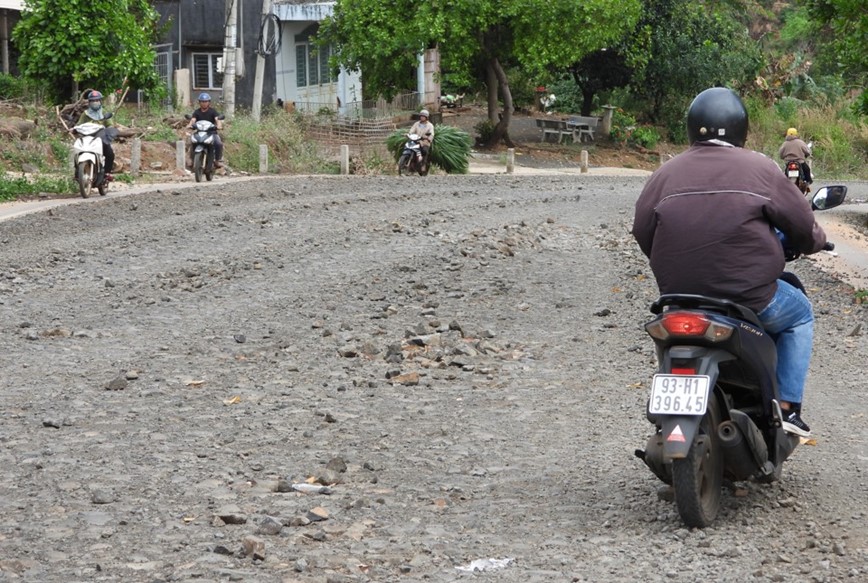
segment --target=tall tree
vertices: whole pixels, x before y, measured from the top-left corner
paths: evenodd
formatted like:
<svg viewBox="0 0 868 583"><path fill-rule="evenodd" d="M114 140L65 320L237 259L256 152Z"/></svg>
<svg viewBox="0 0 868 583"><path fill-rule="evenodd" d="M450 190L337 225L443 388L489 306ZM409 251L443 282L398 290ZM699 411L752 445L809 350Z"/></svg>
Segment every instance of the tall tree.
<svg viewBox="0 0 868 583"><path fill-rule="evenodd" d="M868 115L868 90L865 85L868 80L868 30L868 9L864 0L805 0L810 15L818 22L828 28L826 36L834 53L842 75L856 87L861 89L860 111L864 115Z"/></svg>
<svg viewBox="0 0 868 583"><path fill-rule="evenodd" d="M320 30L321 41L335 46L336 63L362 72L365 91L388 97L415 85L413 73L420 52L429 47L440 47L442 67L457 77L471 78L474 71L483 70L488 93L488 117L496 126L490 140L492 145L502 141L512 146L508 133L513 107L507 70L512 65L542 76L552 67L565 67L593 51L603 48L632 28L639 17L640 0L433 0L424 3L417 0L337 0L333 16L325 21Z"/></svg>
<svg viewBox="0 0 868 583"><path fill-rule="evenodd" d="M632 91L646 102L646 115L652 121L673 121L672 116L681 117L690 99L705 88L721 85L741 85L751 83L763 63L757 44L748 37L747 29L728 14L707 3L690 0L644 0L643 17L628 44L629 50L628 61L634 68Z"/></svg>
<svg viewBox="0 0 868 583"><path fill-rule="evenodd" d="M125 78L138 88L159 93L161 86L154 65L155 54L151 44L159 16L147 0L25 0L21 19L13 31L13 41L20 52L19 67L25 77L50 81L58 97L77 96L79 87L90 86L104 90L121 87Z"/></svg>
<svg viewBox="0 0 868 583"><path fill-rule="evenodd" d="M582 60L569 66L569 71L582 94L581 114L589 117L593 108L594 97L601 92L629 85L632 75L632 69L627 65L627 60L619 46L596 51L585 56Z"/></svg>

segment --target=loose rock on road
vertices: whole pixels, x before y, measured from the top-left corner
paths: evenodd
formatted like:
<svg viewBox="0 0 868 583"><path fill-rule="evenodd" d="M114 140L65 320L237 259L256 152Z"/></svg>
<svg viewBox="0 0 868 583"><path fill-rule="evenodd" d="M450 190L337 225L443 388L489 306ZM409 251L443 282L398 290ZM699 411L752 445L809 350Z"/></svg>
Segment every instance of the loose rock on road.
<svg viewBox="0 0 868 583"><path fill-rule="evenodd" d="M818 317L815 352L804 406L816 443L799 447L776 485L741 484L726 493L716 525L700 531L683 528L673 504L657 496L659 483L633 454L651 432L643 411L654 364L653 346L642 328L657 292L646 261L629 235L633 204L645 178L590 176L448 176L409 180L390 177L303 177L218 183L60 207L0 222L0 351L3 361L0 437L0 581L192 581L321 582L486 580L512 582L588 581L859 581L868 578L868 526L863 502L868 494L865 407L866 307L853 304L853 290L805 257L792 266L807 283Z"/></svg>

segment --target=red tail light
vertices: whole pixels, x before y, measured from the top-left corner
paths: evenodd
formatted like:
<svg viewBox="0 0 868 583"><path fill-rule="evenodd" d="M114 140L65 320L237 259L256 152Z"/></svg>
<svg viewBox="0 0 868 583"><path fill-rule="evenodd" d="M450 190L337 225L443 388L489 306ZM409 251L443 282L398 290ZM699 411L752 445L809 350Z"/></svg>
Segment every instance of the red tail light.
<svg viewBox="0 0 868 583"><path fill-rule="evenodd" d="M700 312L680 311L673 311L665 313L659 318L646 325L646 331L654 338L664 340L673 337L700 337L715 342L727 339L732 335L733 327L713 321Z"/></svg>

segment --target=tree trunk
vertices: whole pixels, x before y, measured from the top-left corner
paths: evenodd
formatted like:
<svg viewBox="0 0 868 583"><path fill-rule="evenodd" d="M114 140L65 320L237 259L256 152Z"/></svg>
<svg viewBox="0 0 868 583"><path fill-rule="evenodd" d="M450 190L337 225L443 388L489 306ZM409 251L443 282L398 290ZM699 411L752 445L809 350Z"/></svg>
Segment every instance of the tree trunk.
<svg viewBox="0 0 868 583"><path fill-rule="evenodd" d="M498 80L495 72L489 61L486 65L487 102L487 107L488 117L492 124L495 125L499 122L498 97Z"/></svg>
<svg viewBox="0 0 868 583"><path fill-rule="evenodd" d="M595 93L593 90L588 89L586 90L583 85L582 90L583 99L581 109L581 116L590 116L592 110Z"/></svg>
<svg viewBox="0 0 868 583"><path fill-rule="evenodd" d="M509 147L514 147L515 145L510 138L508 131L511 120L513 109L513 104L507 76L497 58L493 56L486 67L495 74L499 88L503 98L503 111L495 127L487 146L492 147L503 141Z"/></svg>

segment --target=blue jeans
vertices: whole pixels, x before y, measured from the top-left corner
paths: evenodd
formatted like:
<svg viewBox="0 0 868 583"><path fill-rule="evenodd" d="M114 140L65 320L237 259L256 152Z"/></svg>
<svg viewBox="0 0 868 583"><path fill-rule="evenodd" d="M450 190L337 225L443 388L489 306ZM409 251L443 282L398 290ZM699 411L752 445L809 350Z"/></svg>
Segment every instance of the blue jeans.
<svg viewBox="0 0 868 583"><path fill-rule="evenodd" d="M777 280L778 289L771 302L757 315L766 330L775 342L778 359L776 373L779 394L782 401L801 405L812 350L814 318L811 303L801 291L782 280Z"/></svg>

